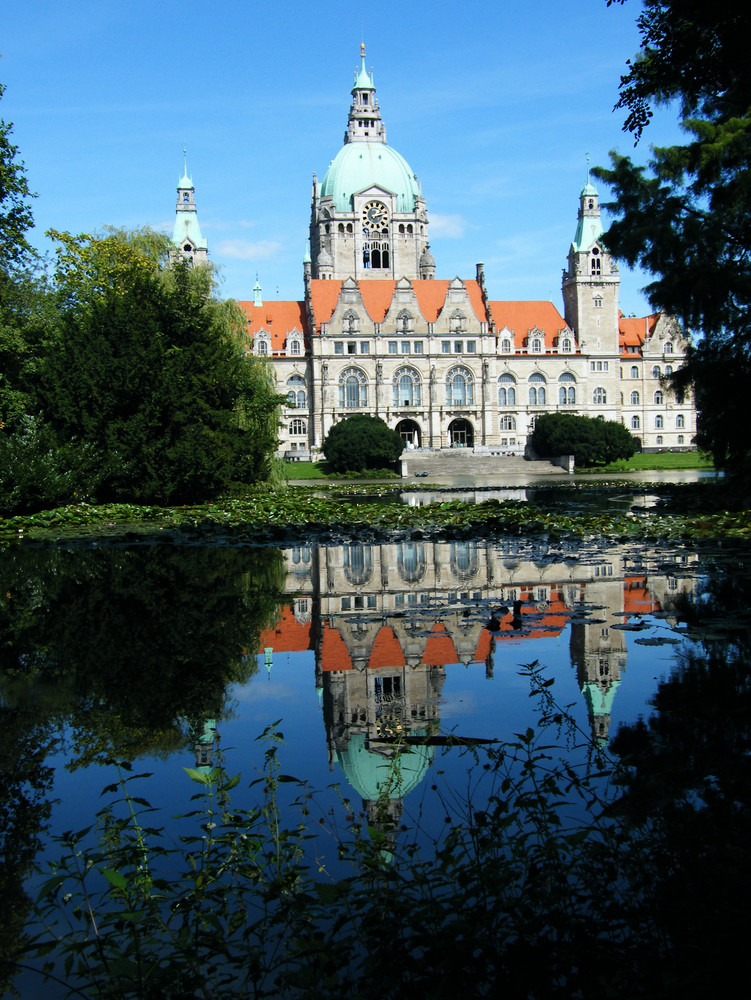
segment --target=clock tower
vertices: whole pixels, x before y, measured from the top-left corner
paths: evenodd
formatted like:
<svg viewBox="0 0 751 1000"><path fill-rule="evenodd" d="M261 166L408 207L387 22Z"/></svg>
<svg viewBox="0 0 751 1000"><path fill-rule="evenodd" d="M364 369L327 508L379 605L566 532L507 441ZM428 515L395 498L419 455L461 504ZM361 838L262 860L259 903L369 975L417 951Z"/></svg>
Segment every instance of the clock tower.
<svg viewBox="0 0 751 1000"><path fill-rule="evenodd" d="M417 177L402 156L386 143L386 132L376 97L372 71L366 70L364 45L361 45L359 70L355 70L352 100L343 145L320 183L314 174L310 233L312 278L390 279L432 277L432 273L422 273L421 258L427 247L427 212Z"/></svg>

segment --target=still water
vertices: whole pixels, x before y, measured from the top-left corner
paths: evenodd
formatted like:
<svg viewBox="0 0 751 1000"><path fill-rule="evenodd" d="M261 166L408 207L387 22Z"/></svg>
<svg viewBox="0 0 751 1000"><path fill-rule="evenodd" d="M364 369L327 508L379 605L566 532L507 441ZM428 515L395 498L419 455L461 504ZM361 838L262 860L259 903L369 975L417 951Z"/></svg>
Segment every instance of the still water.
<svg viewBox="0 0 751 1000"><path fill-rule="evenodd" d="M475 782L472 754L442 745L448 733L469 742L508 740L539 721L524 664L540 663L557 704L567 709L580 732L604 748L620 726L650 713L653 693L697 640L686 632L682 609L701 600L708 574L742 565L743 552L587 541L547 543L543 538L481 538L454 540L409 540L270 548L139 543L14 548L2 553L2 772L7 790L3 800L4 887L10 927L24 908L21 888L36 864L54 853L53 836L94 822L102 788L112 780L112 759L136 760L138 770L153 772L145 792L163 823L186 811L195 788L184 768L208 769L220 759L227 772L242 774L235 805L250 805L254 792L247 787L262 770L266 745L258 736L273 723L283 734L281 770L314 788L313 817L323 821L314 852L324 871L337 870L337 814L343 797L374 822L379 801L404 836L433 835L445 818L445 796L435 797L435 775L460 798ZM396 742L406 741L396 781L391 766Z"/></svg>

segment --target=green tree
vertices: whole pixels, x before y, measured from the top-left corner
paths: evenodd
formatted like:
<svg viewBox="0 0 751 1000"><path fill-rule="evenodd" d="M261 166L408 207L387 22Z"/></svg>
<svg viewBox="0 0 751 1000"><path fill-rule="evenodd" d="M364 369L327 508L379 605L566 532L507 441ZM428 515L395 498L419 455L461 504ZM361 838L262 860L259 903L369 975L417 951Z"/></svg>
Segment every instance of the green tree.
<svg viewBox="0 0 751 1000"><path fill-rule="evenodd" d="M636 449L635 439L623 425L617 422L565 414L543 414L537 418L531 441L532 447L537 454L544 457L572 454L576 465L588 466L612 462L633 455Z"/></svg>
<svg viewBox="0 0 751 1000"><path fill-rule="evenodd" d="M18 269L24 268L34 253L26 237L26 233L33 225L33 218L29 202L32 195L28 187L23 162L18 159L18 147L12 143L12 124L0 119L0 294L6 278ZM5 86L0 84L0 100L5 92Z"/></svg>
<svg viewBox="0 0 751 1000"><path fill-rule="evenodd" d="M216 494L233 482L253 482L269 478L276 435L278 398L262 362L245 356L240 339L242 318L236 305L211 299L211 272L179 263L165 268L170 242L145 230L131 235L110 231L101 237L56 235L60 242L56 278L62 302L62 320L45 350L37 384L42 407L60 443L95 448L100 458L97 498L169 503L201 500Z"/></svg>
<svg viewBox="0 0 751 1000"><path fill-rule="evenodd" d="M643 48L622 79L618 106L627 112L625 127L639 139L656 105L677 102L686 143L653 149L646 168L615 152L611 154L611 167L594 172L612 188L616 200L608 207L616 216L604 239L615 256L643 267L655 277L645 289L653 307L675 315L696 338L685 367L675 375L675 386L680 392L694 387L700 427L696 442L710 450L717 466L737 473L751 468L751 443L742 441L727 418L732 406L737 427L746 424L751 397L751 72L744 43L751 29L751 12L743 8L728 12L701 0L646 0L638 20Z"/></svg>
<svg viewBox="0 0 751 1000"><path fill-rule="evenodd" d="M331 428L322 445L323 452L332 469L336 472L359 471L389 467L398 460L405 446L400 434L390 429L381 418L364 414L358 414L340 421Z"/></svg>

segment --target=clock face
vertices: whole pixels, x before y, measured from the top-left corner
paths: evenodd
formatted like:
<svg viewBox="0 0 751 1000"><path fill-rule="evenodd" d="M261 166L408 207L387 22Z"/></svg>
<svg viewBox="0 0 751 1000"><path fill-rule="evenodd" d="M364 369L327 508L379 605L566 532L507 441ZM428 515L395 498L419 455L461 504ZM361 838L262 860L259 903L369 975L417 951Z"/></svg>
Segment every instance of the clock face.
<svg viewBox="0 0 751 1000"><path fill-rule="evenodd" d="M388 218L388 210L385 205L378 201L371 201L366 204L363 210L363 223L368 226L373 227L387 224Z"/></svg>

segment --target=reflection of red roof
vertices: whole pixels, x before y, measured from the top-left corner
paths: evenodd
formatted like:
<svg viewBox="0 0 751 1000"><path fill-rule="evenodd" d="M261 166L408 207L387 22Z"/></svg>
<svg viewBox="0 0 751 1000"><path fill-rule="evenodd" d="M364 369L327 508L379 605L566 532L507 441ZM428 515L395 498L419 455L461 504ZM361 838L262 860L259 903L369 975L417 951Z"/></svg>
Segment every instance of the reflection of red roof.
<svg viewBox="0 0 751 1000"><path fill-rule="evenodd" d="M652 334L659 318L659 314L654 314L647 317L636 318L619 315L619 337L621 354L639 356L646 338Z"/></svg>
<svg viewBox="0 0 751 1000"><path fill-rule="evenodd" d="M533 592L521 590L521 599L532 603L524 604L521 609L521 626L515 629L513 625L513 615L511 611L500 620L500 639L552 638L558 636L569 621L570 613L568 608L561 598L560 591L551 591L550 600L546 602L544 611L538 611L535 606Z"/></svg>
<svg viewBox="0 0 751 1000"><path fill-rule="evenodd" d="M345 642L340 632L324 622L321 646L321 666L323 671L337 671L353 669L351 658Z"/></svg>
<svg viewBox="0 0 751 1000"><path fill-rule="evenodd" d="M446 664L460 662L452 639L445 626L441 623L435 623L432 628L425 645L421 662L428 666L441 666Z"/></svg>
<svg viewBox="0 0 751 1000"><path fill-rule="evenodd" d="M474 656L474 660L482 662L486 660L491 650L492 640L492 634L485 628L483 628L480 634Z"/></svg>
<svg viewBox="0 0 751 1000"><path fill-rule="evenodd" d="M512 332L515 349L523 349L524 342L532 330L536 328L543 336L546 350L552 348L561 331L568 329L566 322L554 305L547 301L492 301L489 305L496 329L496 333L500 335L505 328Z"/></svg>
<svg viewBox="0 0 751 1000"><path fill-rule="evenodd" d="M368 666L372 669L387 667L400 667L407 663L399 641L392 628L383 625L379 630L373 643Z"/></svg>
<svg viewBox="0 0 751 1000"><path fill-rule="evenodd" d="M248 334L252 338L261 328L270 334L272 352L285 351L287 334L296 328L301 333L305 332L306 326L304 302L298 301L274 301L264 302L259 306L254 306L253 301L242 301L238 304L248 317Z"/></svg>
<svg viewBox="0 0 751 1000"><path fill-rule="evenodd" d="M382 323L392 303L396 284L395 280L379 279L359 281L359 290L366 312L373 322ZM435 322L445 305L449 286L449 280L430 280L418 279L411 282L420 311L427 322ZM320 324L329 322L337 305L342 285L340 280L315 279L311 283L311 302L317 328L316 332L320 332ZM468 280L464 282L471 306L479 321L487 321L480 288L476 280Z"/></svg>
<svg viewBox="0 0 751 1000"><path fill-rule="evenodd" d="M660 605L658 601L650 597L645 576L627 576L624 580L624 612L628 614L643 614L660 610Z"/></svg>
<svg viewBox="0 0 751 1000"><path fill-rule="evenodd" d="M293 608L287 605L282 608L280 618L274 626L263 630L260 635L259 648L261 652L267 647L271 647L278 651L289 652L307 650L311 648L311 637L310 622L303 624L295 619Z"/></svg>

